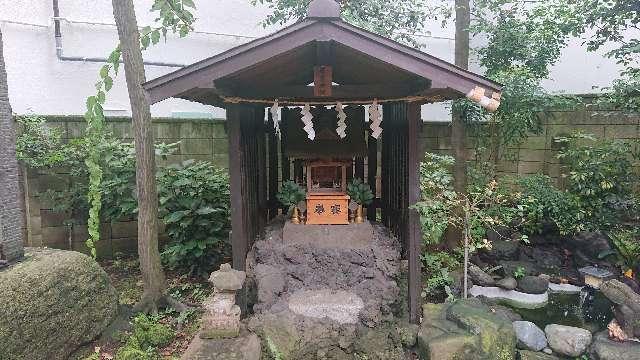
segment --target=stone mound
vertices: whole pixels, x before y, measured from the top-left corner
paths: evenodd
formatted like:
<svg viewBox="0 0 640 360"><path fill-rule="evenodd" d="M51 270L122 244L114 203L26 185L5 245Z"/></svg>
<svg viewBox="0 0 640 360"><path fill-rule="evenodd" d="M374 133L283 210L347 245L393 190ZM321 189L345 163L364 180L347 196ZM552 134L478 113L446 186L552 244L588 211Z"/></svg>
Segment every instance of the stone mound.
<svg viewBox="0 0 640 360"><path fill-rule="evenodd" d="M91 258L78 252L48 249L27 248L23 261L0 271L0 359L65 359L79 346L94 339L107 327L117 314L118 296L103 269Z"/></svg>
<svg viewBox="0 0 640 360"><path fill-rule="evenodd" d="M282 223L274 223L267 228L264 239L256 241L248 256L248 271L249 287L254 287L256 295L253 301L253 310L257 313L268 311L275 307L276 311L286 306L290 296L299 291L322 290L346 291L359 297L363 303L363 308L359 315L360 323L369 326L374 326L386 317L392 314L394 307L398 303L400 290L395 279L399 276L400 251L397 239L389 234L388 230L381 226L373 225L373 238L367 246L361 248L329 247L295 243L282 241Z"/></svg>
<svg viewBox="0 0 640 360"><path fill-rule="evenodd" d="M283 241L283 222L275 222L268 227L263 238L256 242L249 253L247 271L249 292L256 294L250 303L254 313L247 321L249 329L259 335L267 352L284 359L352 359L357 354L362 354L368 359L404 359L402 345L405 337L396 324L393 312L401 306L400 290L396 281L400 276L400 247L395 237L391 236L386 228L376 225L372 227L372 238L368 241L358 241L358 246L337 246L330 245L344 243L343 239L329 239L324 243L321 237L310 243L304 239L291 239L291 231L287 242ZM330 231L327 236L333 236L339 232Z"/></svg>

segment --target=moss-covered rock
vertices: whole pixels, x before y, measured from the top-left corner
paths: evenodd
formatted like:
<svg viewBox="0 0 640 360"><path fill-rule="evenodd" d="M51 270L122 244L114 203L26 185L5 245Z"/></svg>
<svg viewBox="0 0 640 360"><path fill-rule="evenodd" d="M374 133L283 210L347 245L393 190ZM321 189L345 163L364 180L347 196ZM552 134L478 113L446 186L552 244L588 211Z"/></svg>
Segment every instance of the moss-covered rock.
<svg viewBox="0 0 640 360"><path fill-rule="evenodd" d="M109 324L117 313L118 296L103 269L92 258L77 252L48 249L33 249L26 249L25 259L21 262L0 271L0 342L0 359L64 359L79 346L97 337Z"/></svg>
<svg viewBox="0 0 640 360"><path fill-rule="evenodd" d="M462 328L479 337L481 353L488 359L503 360L510 360L515 359L516 337L511 322L505 320L497 316L490 311L486 305L480 303L474 299L458 301L447 309L447 319L455 323Z"/></svg>

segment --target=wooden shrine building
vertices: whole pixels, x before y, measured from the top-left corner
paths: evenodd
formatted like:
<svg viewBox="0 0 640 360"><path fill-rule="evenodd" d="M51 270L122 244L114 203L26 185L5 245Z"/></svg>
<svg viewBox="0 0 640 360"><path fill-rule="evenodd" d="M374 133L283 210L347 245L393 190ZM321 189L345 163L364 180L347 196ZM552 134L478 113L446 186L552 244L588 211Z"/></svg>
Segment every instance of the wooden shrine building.
<svg viewBox="0 0 640 360"><path fill-rule="evenodd" d="M174 97L225 108L227 113L232 216L232 247L234 268L244 270L247 252L268 221L277 215L279 206L275 198L280 181L303 179L304 146L295 145L301 142L329 151L349 157L353 162L347 168L347 176L363 178L379 195L366 210L368 217L373 220L380 212L382 223L398 236L403 246L403 255L409 264L409 302L410 319L416 323L419 317L420 301L420 257L421 238L418 215L408 207L419 200L418 168L422 153L418 146L418 134L421 128L420 105L466 96L492 112L499 106L501 88L500 84L417 50L341 21L339 4L331 0L313 0L309 7L307 18L270 35L257 39L145 83L144 87L151 103ZM348 138L342 139L342 145L322 145L332 136L316 122L329 107L339 102L345 105ZM295 129L288 131L292 121L300 124L300 108L303 104L313 106L315 138ZM382 104L381 133L369 128L363 106L375 103ZM276 102L282 109L282 120L274 119L270 110ZM381 165L377 155L380 148Z"/></svg>

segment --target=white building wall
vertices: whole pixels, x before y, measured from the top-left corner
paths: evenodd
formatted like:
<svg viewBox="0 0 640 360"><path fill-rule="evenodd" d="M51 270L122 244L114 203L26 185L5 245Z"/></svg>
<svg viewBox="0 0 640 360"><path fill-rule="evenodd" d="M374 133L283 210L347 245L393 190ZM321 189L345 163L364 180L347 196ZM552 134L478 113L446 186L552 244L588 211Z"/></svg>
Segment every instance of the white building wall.
<svg viewBox="0 0 640 360"><path fill-rule="evenodd" d="M0 25L3 33L5 61L7 66L10 100L16 114L33 113L47 115L82 115L85 111L84 99L95 93L94 86L102 63L61 61L56 56L53 28L52 0L0 0ZM276 30L278 26L266 29L258 23L270 12L265 7L253 7L248 0L201 0L197 3L195 32L182 39L171 36L167 42L152 47L143 54L146 61L189 64ZM117 36L110 0L59 0L60 16L66 19L62 23L62 39L65 56L106 57L117 44ZM554 67L552 79L544 84L551 90L563 89L575 93L591 92L593 84L607 86L617 73L617 66L596 54L588 53L575 41L565 53L560 64ZM224 117L224 110L178 99L169 99L152 106L152 116L159 117L194 115ZM454 26L443 28L434 23L420 39L425 43L424 51L453 62L454 40ZM123 76L118 76L105 104L105 114L110 115L130 115L130 109ZM149 10L153 0L134 0L139 26L152 25L154 16ZM447 120L449 116L445 105L438 104L423 107L423 118L430 120ZM176 69L171 67L146 66L147 79L151 79Z"/></svg>

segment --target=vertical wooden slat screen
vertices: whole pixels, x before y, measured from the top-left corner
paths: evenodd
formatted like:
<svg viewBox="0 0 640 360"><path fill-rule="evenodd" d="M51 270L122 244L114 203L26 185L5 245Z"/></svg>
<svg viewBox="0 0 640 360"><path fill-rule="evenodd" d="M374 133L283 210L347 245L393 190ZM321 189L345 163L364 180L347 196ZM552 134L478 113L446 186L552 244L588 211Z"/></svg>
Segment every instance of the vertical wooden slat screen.
<svg viewBox="0 0 640 360"><path fill-rule="evenodd" d="M402 245L403 252L406 256L407 248L406 240L407 234L406 226L408 202L407 193L408 184L407 133L407 105L403 103L390 103L383 106L383 123L384 127L382 143L382 196L383 222L399 239Z"/></svg>
<svg viewBox="0 0 640 360"><path fill-rule="evenodd" d="M383 220L385 224L399 239L402 245L403 257L409 261L408 287L410 320L415 323L419 320L421 279L420 272L420 248L421 240L419 224L419 220L415 211L409 209L409 205L417 202L419 193L418 176L418 168L419 158L417 142L417 136L420 124L420 106L412 103L392 103L383 105L383 134L381 155L382 163L382 198Z"/></svg>
<svg viewBox="0 0 640 360"><path fill-rule="evenodd" d="M231 206L232 232L231 236L234 268L245 270L246 255L248 250L262 230L266 223L267 209L266 148L266 139L264 125L264 109L256 106L239 104L228 105L227 112L227 124L229 139L229 167L231 194Z"/></svg>

